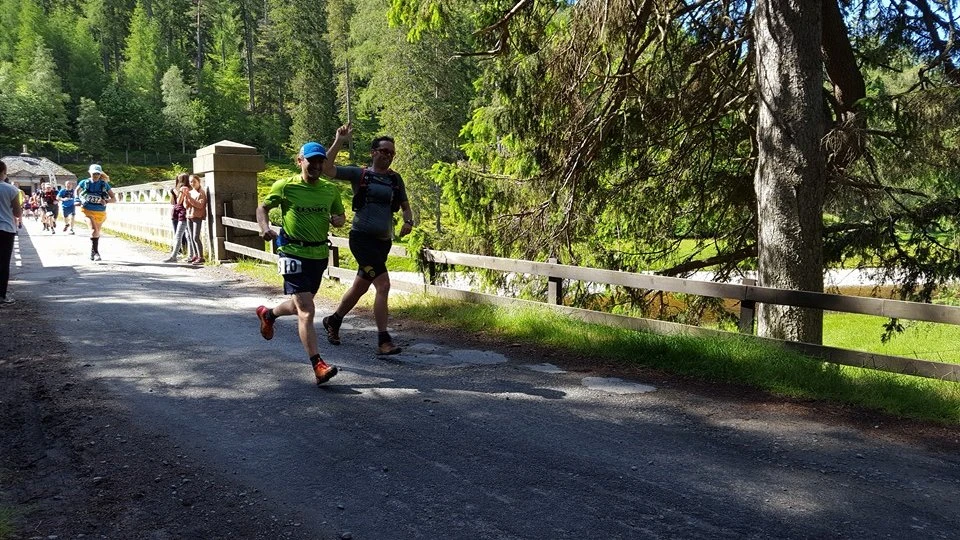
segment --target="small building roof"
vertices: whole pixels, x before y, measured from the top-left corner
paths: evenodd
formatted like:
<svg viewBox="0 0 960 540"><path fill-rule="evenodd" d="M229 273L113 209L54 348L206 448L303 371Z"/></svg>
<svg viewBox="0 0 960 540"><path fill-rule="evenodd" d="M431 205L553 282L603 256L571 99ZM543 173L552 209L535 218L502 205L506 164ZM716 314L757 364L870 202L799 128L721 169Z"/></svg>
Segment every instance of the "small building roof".
<svg viewBox="0 0 960 540"><path fill-rule="evenodd" d="M69 180L77 181L77 176L73 173L49 159L42 157L38 158L26 155L6 156L0 158L7 165L7 176L14 185L32 185L37 183L50 182L53 175L56 184L62 185Z"/></svg>

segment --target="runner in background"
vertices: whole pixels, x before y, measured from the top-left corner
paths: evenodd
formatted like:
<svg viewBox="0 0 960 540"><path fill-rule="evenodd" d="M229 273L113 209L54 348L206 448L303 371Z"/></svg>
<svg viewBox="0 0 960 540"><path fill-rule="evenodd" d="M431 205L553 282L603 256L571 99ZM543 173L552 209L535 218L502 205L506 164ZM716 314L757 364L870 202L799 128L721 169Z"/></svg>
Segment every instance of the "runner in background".
<svg viewBox="0 0 960 540"><path fill-rule="evenodd" d="M61 205L64 224L63 231L65 232L69 231L71 235L74 234L75 208L76 199L75 196L75 184L73 180L68 180L63 188L57 193L57 199Z"/></svg>
<svg viewBox="0 0 960 540"><path fill-rule="evenodd" d="M59 214L59 207L56 187L49 183L43 184L42 198L43 206L42 210L43 216L44 231L49 230L51 234L55 234L57 218Z"/></svg>
<svg viewBox="0 0 960 540"><path fill-rule="evenodd" d="M99 244L102 224L106 221L106 205L116 201L115 196L109 183L109 177L98 164L92 164L89 168L90 177L79 182L77 191L82 201L82 208L91 228L91 247L90 260L100 261Z"/></svg>

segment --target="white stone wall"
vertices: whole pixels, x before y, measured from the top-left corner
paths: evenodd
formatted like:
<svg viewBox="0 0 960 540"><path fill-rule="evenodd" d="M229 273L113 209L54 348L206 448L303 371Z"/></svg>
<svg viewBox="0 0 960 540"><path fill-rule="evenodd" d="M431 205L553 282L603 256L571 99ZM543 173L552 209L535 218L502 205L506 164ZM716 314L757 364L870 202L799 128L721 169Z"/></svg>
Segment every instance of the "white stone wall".
<svg viewBox="0 0 960 540"><path fill-rule="evenodd" d="M106 222L103 228L109 231L160 244L172 246L174 232L171 217L170 191L173 187L174 181L168 181L113 188L117 202L108 205ZM204 254L210 253L209 224L205 219L201 239L204 245Z"/></svg>

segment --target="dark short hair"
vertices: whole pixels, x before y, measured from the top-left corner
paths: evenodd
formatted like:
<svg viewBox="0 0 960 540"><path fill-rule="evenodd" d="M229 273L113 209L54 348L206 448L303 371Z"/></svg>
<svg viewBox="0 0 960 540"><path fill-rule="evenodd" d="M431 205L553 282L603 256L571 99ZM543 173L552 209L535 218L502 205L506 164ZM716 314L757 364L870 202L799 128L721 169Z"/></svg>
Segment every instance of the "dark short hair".
<svg viewBox="0 0 960 540"><path fill-rule="evenodd" d="M5 162L1 160L0 161L0 172L4 172L7 170L7 166Z"/></svg>
<svg viewBox="0 0 960 540"><path fill-rule="evenodd" d="M380 143L384 141L392 143L396 143L393 137L387 136L380 136L372 140L371 146L371 150L375 150L380 147Z"/></svg>

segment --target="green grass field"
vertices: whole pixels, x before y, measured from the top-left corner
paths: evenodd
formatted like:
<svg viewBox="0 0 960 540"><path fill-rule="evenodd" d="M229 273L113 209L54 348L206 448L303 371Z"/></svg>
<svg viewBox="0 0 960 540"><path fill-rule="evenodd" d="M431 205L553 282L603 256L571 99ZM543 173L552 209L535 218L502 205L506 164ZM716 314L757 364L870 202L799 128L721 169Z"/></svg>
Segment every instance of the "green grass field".
<svg viewBox="0 0 960 540"><path fill-rule="evenodd" d="M905 331L894 335L886 344L881 342L883 326L889 319L875 316L839 313L827 313L824 322L824 344L842 348L892 355L960 364L960 326L927 322L901 321Z"/></svg>

